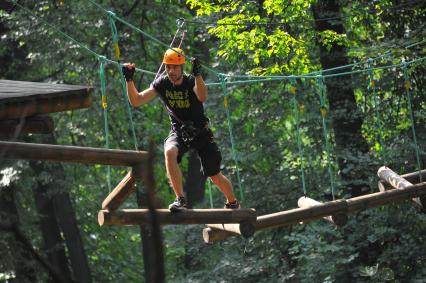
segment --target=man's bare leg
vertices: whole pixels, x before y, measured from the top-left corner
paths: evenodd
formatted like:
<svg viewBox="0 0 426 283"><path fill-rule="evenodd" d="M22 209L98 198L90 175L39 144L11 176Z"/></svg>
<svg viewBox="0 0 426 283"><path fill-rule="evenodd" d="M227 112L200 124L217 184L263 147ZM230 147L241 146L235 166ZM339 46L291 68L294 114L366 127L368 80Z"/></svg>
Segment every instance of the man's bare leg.
<svg viewBox="0 0 426 283"><path fill-rule="evenodd" d="M182 173L178 163L177 160L178 153L178 149L177 147L172 145L165 148L165 160L167 175L168 178L172 188L176 195L176 197L183 197Z"/></svg>
<svg viewBox="0 0 426 283"><path fill-rule="evenodd" d="M233 187L229 179L220 172L218 174L210 177L213 182L225 196L226 198L228 203L233 203L236 199L233 191Z"/></svg>

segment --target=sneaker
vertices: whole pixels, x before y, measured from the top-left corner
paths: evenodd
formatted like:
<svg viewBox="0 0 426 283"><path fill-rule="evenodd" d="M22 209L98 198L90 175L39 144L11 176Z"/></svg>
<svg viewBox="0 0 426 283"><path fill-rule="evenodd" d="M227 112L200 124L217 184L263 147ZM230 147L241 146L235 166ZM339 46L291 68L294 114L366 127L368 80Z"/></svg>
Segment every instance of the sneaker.
<svg viewBox="0 0 426 283"><path fill-rule="evenodd" d="M187 207L186 201L184 197L177 197L174 202L169 205L169 210L172 211L180 211L186 209Z"/></svg>
<svg viewBox="0 0 426 283"><path fill-rule="evenodd" d="M235 202L226 202L224 208L227 209L239 209L240 207L240 202L239 204L238 200L233 201Z"/></svg>

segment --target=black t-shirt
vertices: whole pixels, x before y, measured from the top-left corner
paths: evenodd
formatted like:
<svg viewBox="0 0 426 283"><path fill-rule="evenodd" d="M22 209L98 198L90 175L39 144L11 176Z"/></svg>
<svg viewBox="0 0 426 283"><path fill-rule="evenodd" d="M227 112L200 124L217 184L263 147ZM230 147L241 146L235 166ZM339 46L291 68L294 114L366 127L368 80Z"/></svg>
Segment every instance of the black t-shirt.
<svg viewBox="0 0 426 283"><path fill-rule="evenodd" d="M194 91L193 91L195 84L195 78L191 75L184 74L182 84L177 86L172 84L172 83L168 78L166 74L156 79L151 85L159 94L161 99L165 106L172 110L174 114L183 122L192 121L196 127L201 128L205 126L208 120L204 113L204 108L202 102L199 101ZM180 128L181 124L174 116L169 113L172 125L172 129L177 130Z"/></svg>

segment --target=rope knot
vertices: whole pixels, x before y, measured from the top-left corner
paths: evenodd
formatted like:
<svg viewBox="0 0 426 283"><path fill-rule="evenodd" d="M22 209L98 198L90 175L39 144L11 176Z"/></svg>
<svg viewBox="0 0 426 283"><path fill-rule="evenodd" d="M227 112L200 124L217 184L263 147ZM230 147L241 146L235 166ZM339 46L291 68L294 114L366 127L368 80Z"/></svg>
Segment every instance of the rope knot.
<svg viewBox="0 0 426 283"><path fill-rule="evenodd" d="M116 17L116 14L112 11L109 10L105 12L107 13L107 14L112 17Z"/></svg>

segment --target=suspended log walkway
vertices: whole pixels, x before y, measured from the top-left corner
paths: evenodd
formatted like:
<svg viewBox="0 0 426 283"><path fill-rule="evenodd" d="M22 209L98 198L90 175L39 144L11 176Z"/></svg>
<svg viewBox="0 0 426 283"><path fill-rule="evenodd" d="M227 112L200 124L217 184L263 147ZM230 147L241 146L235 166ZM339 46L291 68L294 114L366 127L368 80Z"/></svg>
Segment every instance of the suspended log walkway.
<svg viewBox="0 0 426 283"><path fill-rule="evenodd" d="M339 214L347 214L391 203L399 202L419 196L422 200L426 198L426 182L419 183L414 185L406 181L400 176L388 168L383 167L378 170L378 176L396 188L394 190L384 191L365 195L348 199L337 200L324 203L309 200L307 199L301 201L303 207L261 216L257 217L254 230L258 231L268 228L274 228L286 226L298 223L303 223ZM213 227L208 227L203 230L203 238L206 243L211 243L218 240L222 240L239 234L232 230L220 229ZM417 178L418 172L410 173L413 179Z"/></svg>
<svg viewBox="0 0 426 283"><path fill-rule="evenodd" d="M240 225L247 226L245 230L254 230L254 223L256 220L256 211L253 209L238 209L234 210L228 209L188 209L177 212L172 212L167 209L156 209L155 211L158 222L162 225L169 224L200 224L213 223L217 224L232 223L240 223ZM152 215L150 209L121 209L119 210L100 210L98 214L98 219L99 225L142 225L151 223Z"/></svg>

